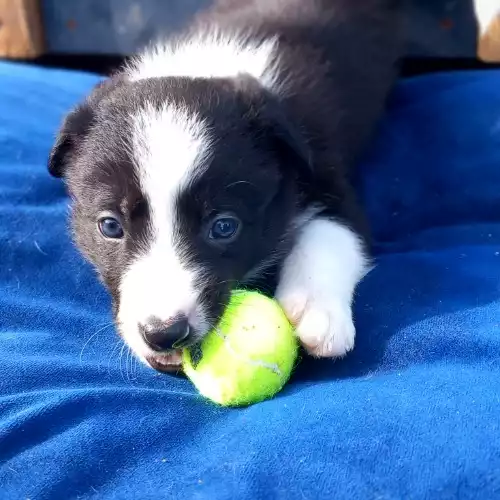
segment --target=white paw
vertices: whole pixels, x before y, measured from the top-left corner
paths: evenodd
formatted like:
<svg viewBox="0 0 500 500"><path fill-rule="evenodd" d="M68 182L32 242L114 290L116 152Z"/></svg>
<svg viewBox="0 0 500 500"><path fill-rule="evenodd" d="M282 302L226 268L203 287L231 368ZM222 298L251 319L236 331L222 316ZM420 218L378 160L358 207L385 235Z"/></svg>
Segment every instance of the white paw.
<svg viewBox="0 0 500 500"><path fill-rule="evenodd" d="M277 297L289 319L296 329L297 334L302 344L309 354L316 357L342 357L354 347L355 331L350 304L343 302L336 297L325 297L321 299L310 297L300 292L279 293Z"/></svg>
<svg viewBox="0 0 500 500"><path fill-rule="evenodd" d="M298 337L308 352L315 357L342 357L354 347L355 330L352 318L351 306L355 287L367 270L367 261L361 241L355 233L338 222L324 219L316 219L309 222L301 231L295 246L284 262L276 295L290 321L295 325Z"/></svg>

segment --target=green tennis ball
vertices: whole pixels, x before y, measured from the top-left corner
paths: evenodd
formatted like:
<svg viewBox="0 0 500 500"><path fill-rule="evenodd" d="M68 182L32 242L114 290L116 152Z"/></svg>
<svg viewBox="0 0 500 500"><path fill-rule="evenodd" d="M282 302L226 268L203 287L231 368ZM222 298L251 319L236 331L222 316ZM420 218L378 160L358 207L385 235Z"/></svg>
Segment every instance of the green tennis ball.
<svg viewBox="0 0 500 500"><path fill-rule="evenodd" d="M202 395L221 405L228 406L245 406L270 398L280 391L289 378L297 358L298 344L292 327L280 306L276 301L256 292L238 291L233 293L229 304L218 326L209 333L196 348L184 349L183 354L183 367L186 374Z"/></svg>

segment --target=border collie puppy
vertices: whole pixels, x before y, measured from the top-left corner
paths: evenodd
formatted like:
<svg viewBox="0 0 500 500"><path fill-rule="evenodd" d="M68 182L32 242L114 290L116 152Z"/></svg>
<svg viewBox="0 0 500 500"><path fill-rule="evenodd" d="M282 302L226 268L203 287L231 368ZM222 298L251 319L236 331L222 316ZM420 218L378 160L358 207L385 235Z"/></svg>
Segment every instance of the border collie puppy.
<svg viewBox="0 0 500 500"><path fill-rule="evenodd" d="M348 177L369 139L396 76L396 64L399 54L399 2L392 0L224 0L197 18L187 30L144 51L96 89L65 118L50 156L49 169L52 175L64 178L72 199L72 224L75 241L86 258L93 263L112 296L117 329L139 358L162 372L179 366L179 348L198 342L220 318L233 288L263 283L278 298L307 352L316 357L341 357L353 348L355 334L351 306L356 285L368 270L366 228Z"/></svg>

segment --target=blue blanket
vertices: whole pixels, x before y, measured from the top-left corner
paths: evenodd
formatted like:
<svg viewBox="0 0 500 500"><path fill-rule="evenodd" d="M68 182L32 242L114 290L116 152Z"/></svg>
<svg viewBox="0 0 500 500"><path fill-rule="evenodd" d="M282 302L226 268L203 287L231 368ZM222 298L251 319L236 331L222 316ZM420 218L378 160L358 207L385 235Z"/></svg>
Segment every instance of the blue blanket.
<svg viewBox="0 0 500 500"><path fill-rule="evenodd" d="M446 74L415 78L401 83L391 102L389 116L365 161L358 185L373 224L378 265L360 286L356 302L357 346L353 354L340 362L303 360L290 383L276 399L244 409L222 409L204 401L184 378L158 374L138 364L116 337L111 321L108 297L69 241L66 219L68 202L62 184L47 175L45 161L57 126L64 112L98 80L95 76L2 63L0 67L0 499L205 499L210 500L301 499L488 499L500 497L500 77L499 71Z"/></svg>

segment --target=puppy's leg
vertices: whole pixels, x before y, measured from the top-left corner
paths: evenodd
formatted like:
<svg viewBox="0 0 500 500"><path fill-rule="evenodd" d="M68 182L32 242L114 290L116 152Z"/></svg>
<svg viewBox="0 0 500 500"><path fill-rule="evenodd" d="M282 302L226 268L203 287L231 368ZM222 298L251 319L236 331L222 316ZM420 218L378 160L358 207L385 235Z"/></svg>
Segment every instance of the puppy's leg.
<svg viewBox="0 0 500 500"><path fill-rule="evenodd" d="M293 249L285 261L282 269L276 295L290 320L296 327L298 336L306 349L311 355L319 357L333 357L342 356L353 348L355 335L351 306L356 285L368 270L368 259L364 251L362 240L358 235L341 223L327 218L315 218L304 226Z"/></svg>

